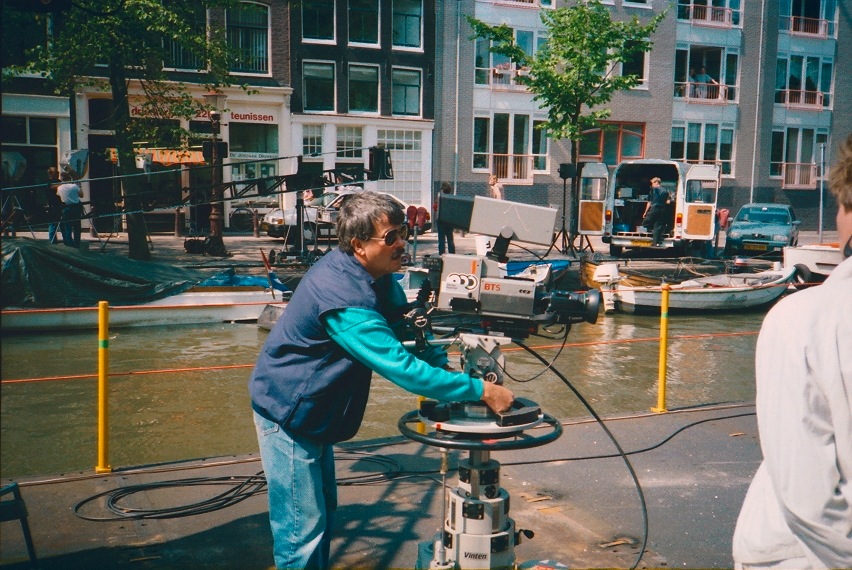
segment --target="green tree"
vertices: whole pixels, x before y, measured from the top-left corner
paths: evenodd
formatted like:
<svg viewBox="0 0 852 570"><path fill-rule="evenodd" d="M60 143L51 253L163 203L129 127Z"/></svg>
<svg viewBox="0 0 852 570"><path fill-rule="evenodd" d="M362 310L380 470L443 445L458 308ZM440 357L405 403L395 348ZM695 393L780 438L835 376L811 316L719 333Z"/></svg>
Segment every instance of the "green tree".
<svg viewBox="0 0 852 570"><path fill-rule="evenodd" d="M601 122L610 116L610 110L605 107L615 93L636 86L640 81L639 76L619 73L619 63L630 62L637 54L650 51L652 44L650 38L665 15L665 11L656 15L644 24L636 17L626 21L613 20L611 11L598 0L589 0L553 10L543 8L539 14L547 32L547 42L532 56L515 43L513 29L507 25L491 26L474 18L468 18L476 37L490 40L491 52L507 56L517 67L525 69L527 73L518 75L517 80L526 86L549 116L542 126L553 140L570 139L572 163L578 164L580 138L585 130L602 127ZM572 229L575 225L577 177L572 182Z"/></svg>
<svg viewBox="0 0 852 570"><path fill-rule="evenodd" d="M181 58L181 68L189 63L204 71L197 76L206 89L215 89L228 83L228 64L231 58L222 26L207 26L207 8L233 6L237 0L200 0L196 2L181 0L81 0L66 11L54 16L53 33L48 42L28 52L29 63L15 70L40 73L59 94L70 95L81 86L96 86L111 94L114 109L112 118L118 161L118 174L129 174L135 163L133 141L143 140L153 144L178 140L188 145L188 134L174 124L173 119L191 119L206 110L201 102L193 99L186 84L170 78L164 67L178 67L176 58ZM142 180L137 177L122 178L128 229L129 257L136 259L150 259L142 213ZM141 111L131 116L129 95L132 84L142 91Z"/></svg>

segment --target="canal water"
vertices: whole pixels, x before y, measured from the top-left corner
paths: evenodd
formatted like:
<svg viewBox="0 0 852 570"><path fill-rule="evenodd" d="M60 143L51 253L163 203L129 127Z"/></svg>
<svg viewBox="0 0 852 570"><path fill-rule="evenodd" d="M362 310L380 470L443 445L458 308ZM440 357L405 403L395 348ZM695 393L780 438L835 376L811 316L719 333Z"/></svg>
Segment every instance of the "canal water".
<svg viewBox="0 0 852 570"><path fill-rule="evenodd" d="M257 452L247 388L247 377L267 333L250 324L221 324L205 326L121 329L110 332L109 461L113 469L186 459ZM96 332L5 336L1 343L0 478L91 471L97 462L97 379L98 341ZM575 324L561 351L562 338L532 337L526 341L567 378L601 415L647 410L657 404L659 317L602 314L596 324ZM753 351L763 312L718 316L675 316L669 323L667 408L752 399L754 395ZM589 413L563 383L530 354L512 345L505 348L509 377L505 384L517 394L539 402L545 412L558 418L586 417ZM365 420L356 440L398 435L397 419L416 406L416 397L381 379L375 379ZM458 360L453 346L451 360Z"/></svg>

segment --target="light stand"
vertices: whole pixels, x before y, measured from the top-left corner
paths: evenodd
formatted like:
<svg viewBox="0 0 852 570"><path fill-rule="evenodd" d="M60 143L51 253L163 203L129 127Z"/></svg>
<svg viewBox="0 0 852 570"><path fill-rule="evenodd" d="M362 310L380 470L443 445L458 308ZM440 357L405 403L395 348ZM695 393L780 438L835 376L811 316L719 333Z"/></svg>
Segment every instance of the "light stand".
<svg viewBox="0 0 852 570"><path fill-rule="evenodd" d="M222 160L219 145L219 136L221 128L221 109L224 105L225 95L216 91L212 91L204 95L205 103L212 108L209 112L212 136L211 161L213 166L212 175L212 193L211 212L209 217L210 225L210 241L208 250L222 255L227 255L223 240L224 226L223 183Z"/></svg>
<svg viewBox="0 0 852 570"><path fill-rule="evenodd" d="M566 225L567 199L567 180L573 177L576 170L573 164L569 163L564 163L559 165L559 175L563 182L563 199L561 219L561 228L554 238L552 246L556 244L557 239L561 236L561 246L560 250L563 255L567 254L574 249L572 241L568 236L568 231Z"/></svg>

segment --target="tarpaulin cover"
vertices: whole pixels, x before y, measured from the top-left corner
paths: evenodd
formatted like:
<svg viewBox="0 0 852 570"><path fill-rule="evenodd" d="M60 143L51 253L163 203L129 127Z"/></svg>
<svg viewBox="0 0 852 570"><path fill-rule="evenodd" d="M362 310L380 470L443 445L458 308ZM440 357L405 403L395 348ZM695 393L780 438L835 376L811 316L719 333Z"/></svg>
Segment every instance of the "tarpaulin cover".
<svg viewBox="0 0 852 570"><path fill-rule="evenodd" d="M119 255L86 252L58 244L53 245L27 238L3 238L2 243L2 288L0 292L3 307L74 307L93 306L103 300L113 305L134 305L181 293L209 276L209 273L159 263L133 260Z"/></svg>

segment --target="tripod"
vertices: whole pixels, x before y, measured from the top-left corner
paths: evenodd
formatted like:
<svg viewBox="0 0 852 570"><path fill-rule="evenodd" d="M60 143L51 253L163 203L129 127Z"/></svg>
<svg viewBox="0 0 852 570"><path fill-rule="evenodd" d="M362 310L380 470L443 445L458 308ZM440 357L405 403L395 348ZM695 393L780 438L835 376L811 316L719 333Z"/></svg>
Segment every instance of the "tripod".
<svg viewBox="0 0 852 570"><path fill-rule="evenodd" d="M23 219L27 227L30 231L31 235L35 239L34 231L26 212L19 200L15 191L11 189L8 196L4 198L2 206L3 217L0 226L0 233L5 234L8 230L14 238L17 227L21 219ZM9 214L5 215L8 210Z"/></svg>

